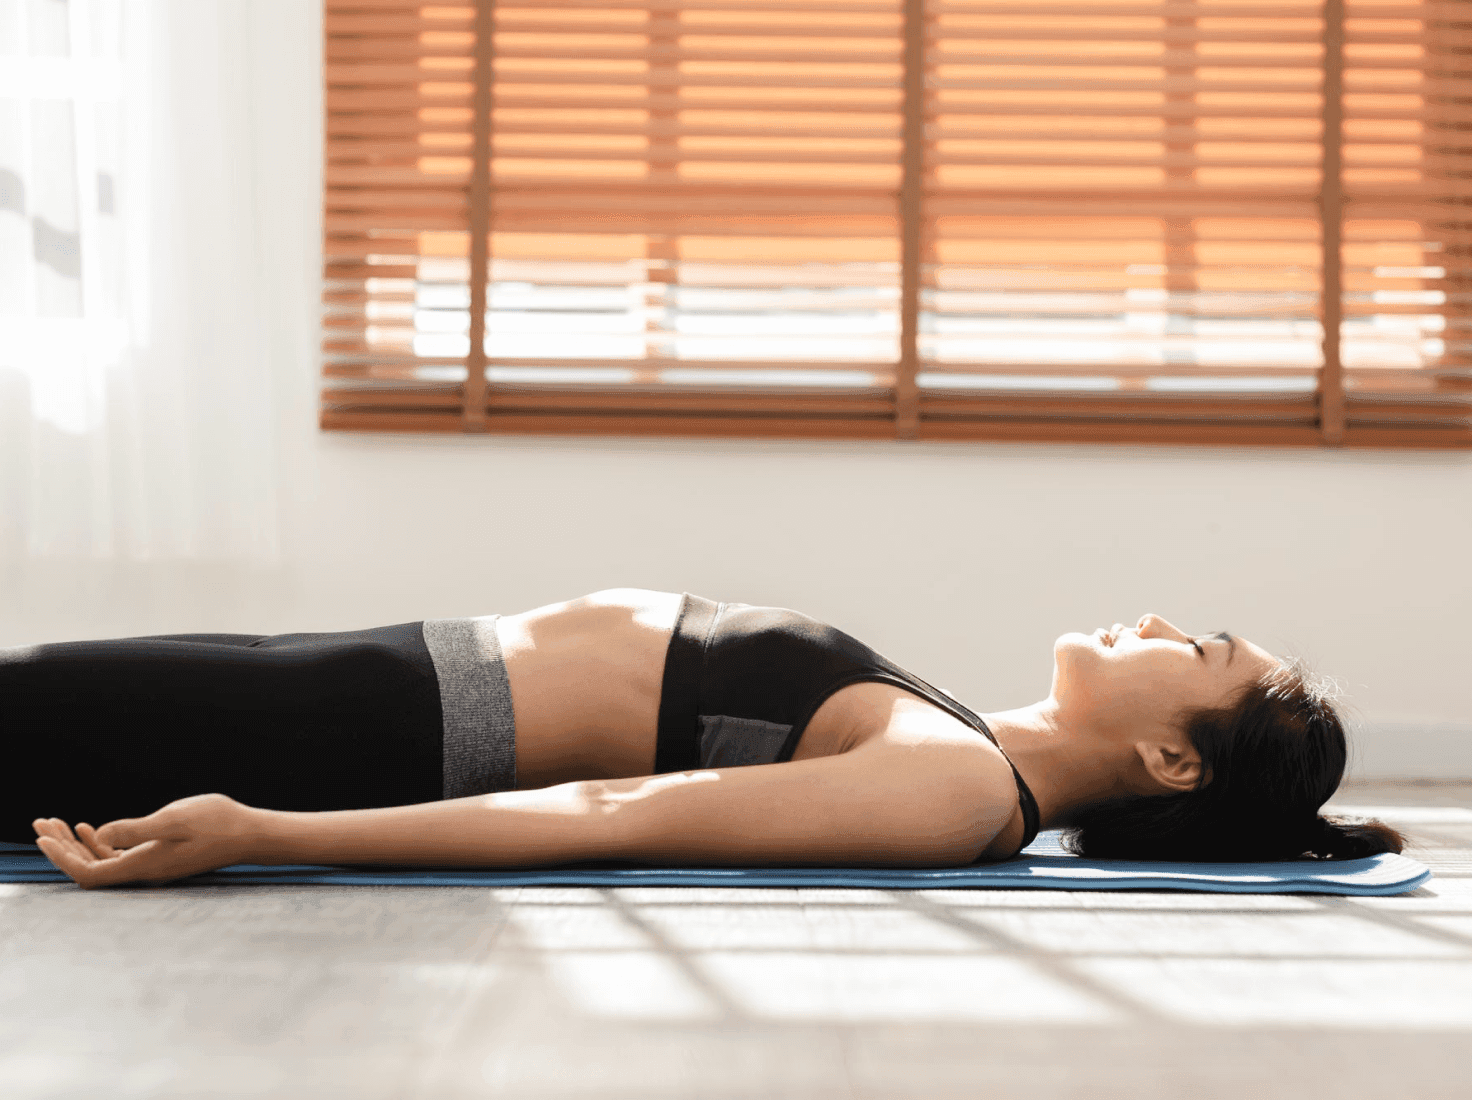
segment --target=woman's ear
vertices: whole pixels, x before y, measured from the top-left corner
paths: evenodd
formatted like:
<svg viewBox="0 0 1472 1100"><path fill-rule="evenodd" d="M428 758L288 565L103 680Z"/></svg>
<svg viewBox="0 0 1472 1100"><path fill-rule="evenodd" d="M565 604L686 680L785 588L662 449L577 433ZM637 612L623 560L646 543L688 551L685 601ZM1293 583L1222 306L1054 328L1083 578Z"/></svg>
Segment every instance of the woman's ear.
<svg viewBox="0 0 1472 1100"><path fill-rule="evenodd" d="M1199 754L1188 745L1183 746L1167 742L1138 741L1134 747L1148 776L1168 793L1184 793L1196 789L1201 778L1202 764Z"/></svg>

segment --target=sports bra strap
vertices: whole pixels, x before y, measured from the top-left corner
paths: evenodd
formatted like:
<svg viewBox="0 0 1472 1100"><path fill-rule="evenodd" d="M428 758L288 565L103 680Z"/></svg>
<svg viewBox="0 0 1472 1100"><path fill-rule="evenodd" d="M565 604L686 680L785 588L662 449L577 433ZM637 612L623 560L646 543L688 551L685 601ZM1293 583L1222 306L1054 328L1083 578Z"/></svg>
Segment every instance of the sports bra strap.
<svg viewBox="0 0 1472 1100"><path fill-rule="evenodd" d="M1040 812L1036 800L1015 766L990 730L981 719L977 717L981 730L1007 761L1013 772L1019 795L1019 805L1022 811L1024 824L1024 834L1019 850L1026 848L1036 837L1040 829Z"/></svg>

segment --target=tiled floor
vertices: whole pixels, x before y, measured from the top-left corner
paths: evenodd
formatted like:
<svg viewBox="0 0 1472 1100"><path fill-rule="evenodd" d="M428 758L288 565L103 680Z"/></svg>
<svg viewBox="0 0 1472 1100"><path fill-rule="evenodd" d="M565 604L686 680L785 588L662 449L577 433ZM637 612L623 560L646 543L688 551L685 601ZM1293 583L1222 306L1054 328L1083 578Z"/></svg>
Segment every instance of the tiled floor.
<svg viewBox="0 0 1472 1100"><path fill-rule="evenodd" d="M377 1097L880 1098L1309 1098L1472 1097L1472 783L1358 785L1341 791L1339 804L1375 807L1408 832L1438 877L1409 896L1383 898L1142 893L787 890L192 887L84 893L68 885L0 886L0 1095L7 1097Z"/></svg>

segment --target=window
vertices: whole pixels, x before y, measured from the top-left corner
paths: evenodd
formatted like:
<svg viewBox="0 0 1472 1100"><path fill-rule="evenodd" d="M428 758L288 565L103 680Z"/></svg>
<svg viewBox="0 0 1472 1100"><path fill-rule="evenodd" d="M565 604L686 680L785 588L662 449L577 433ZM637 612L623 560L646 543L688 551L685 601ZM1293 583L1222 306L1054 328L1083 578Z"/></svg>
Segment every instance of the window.
<svg viewBox="0 0 1472 1100"><path fill-rule="evenodd" d="M353 429L1472 447L1472 262L1472 15L1449 3L1264 0L1189 3L1080 0L556 0L428 6L378 0L328 0L323 427Z"/></svg>

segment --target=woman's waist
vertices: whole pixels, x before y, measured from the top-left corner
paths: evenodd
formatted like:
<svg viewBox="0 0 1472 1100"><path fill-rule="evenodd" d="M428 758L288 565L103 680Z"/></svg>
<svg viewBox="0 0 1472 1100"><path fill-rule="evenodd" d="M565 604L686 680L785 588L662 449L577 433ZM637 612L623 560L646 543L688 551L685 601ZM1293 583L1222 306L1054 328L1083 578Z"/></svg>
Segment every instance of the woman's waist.
<svg viewBox="0 0 1472 1100"><path fill-rule="evenodd" d="M597 600L593 597L496 620L515 713L519 786L537 787L572 779L645 775L653 771L664 663L679 606L679 595L647 593L656 599Z"/></svg>

